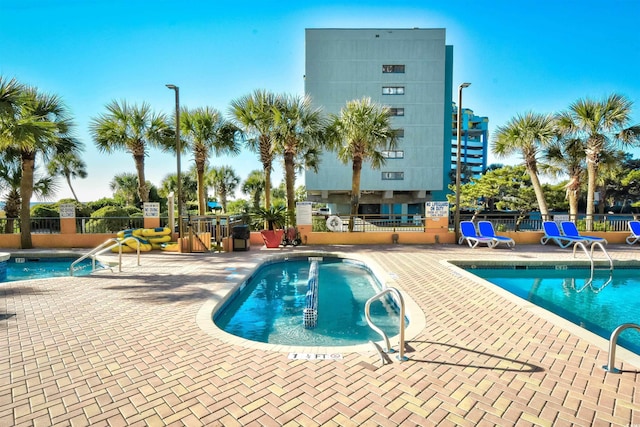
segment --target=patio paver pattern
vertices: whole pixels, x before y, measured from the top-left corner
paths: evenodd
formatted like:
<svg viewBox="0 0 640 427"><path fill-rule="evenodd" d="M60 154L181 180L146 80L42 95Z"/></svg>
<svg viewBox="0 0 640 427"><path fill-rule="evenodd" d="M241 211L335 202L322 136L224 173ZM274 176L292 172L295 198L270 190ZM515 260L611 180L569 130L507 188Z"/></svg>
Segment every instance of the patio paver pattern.
<svg viewBox="0 0 640 427"><path fill-rule="evenodd" d="M426 314L426 328L407 342L407 362L382 365L376 352L344 353L342 360L290 360L287 353L240 346L212 337L196 325L196 315L203 304L235 284L273 250L207 254L143 253L141 266L135 266L134 255L127 255L122 272L103 272L89 276L0 284L0 426L166 426L245 426L358 426L439 425L640 426L640 367L618 360L622 374L606 374L607 349L531 312L525 305L516 303L452 270L441 260L462 259L497 260L572 259L570 249L521 245L514 250L475 248L452 245L341 246L336 250L361 254L396 276L399 287L416 301ZM637 259L637 248L610 246L613 259ZM274 250L296 252L305 247Z"/></svg>

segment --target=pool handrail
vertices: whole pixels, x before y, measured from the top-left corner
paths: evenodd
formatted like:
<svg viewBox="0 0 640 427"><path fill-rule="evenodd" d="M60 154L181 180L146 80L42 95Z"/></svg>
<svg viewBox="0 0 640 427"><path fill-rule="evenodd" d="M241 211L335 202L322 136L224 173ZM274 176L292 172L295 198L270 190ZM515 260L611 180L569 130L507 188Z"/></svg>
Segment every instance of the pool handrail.
<svg viewBox="0 0 640 427"><path fill-rule="evenodd" d="M74 266L80 262L88 258L92 258L92 270L95 270L96 256L115 247L119 247L118 270L120 273L122 270L122 245L131 240L136 242L137 252L137 265L140 266L140 244L139 240L132 236L130 236L123 239L115 238L111 238L102 243L83 256L74 261L69 267L71 276L73 276L74 270Z"/></svg>
<svg viewBox="0 0 640 427"><path fill-rule="evenodd" d="M609 269L612 270L614 268L612 259L604 247L600 242L592 242L591 247L590 254L587 250L586 246L583 242L575 241L573 248L573 257L575 258L576 254L576 250L579 246L587 256L590 262L591 268L591 275L593 276L595 266L593 257L594 253L594 247L596 246L600 248L605 255L609 262Z"/></svg>
<svg viewBox="0 0 640 427"><path fill-rule="evenodd" d="M617 342L619 336L625 329L632 328L636 329L640 332L640 324L629 323L625 323L617 327L612 333L610 337L609 343L609 347L608 364L601 367L606 371L612 373L621 373L621 370L615 368L615 357Z"/></svg>
<svg viewBox="0 0 640 427"><path fill-rule="evenodd" d="M392 354L394 351L391 347L389 340L385 332L383 331L372 322L370 314L370 306L372 302L383 297L384 296L389 293L393 294L400 309L399 343L399 354L396 358L401 362L408 359L404 356L405 344L404 340L405 322L405 306L403 298L398 289L391 287L387 287L372 297L367 300L364 308L366 321L372 329L383 337L386 347L385 351Z"/></svg>

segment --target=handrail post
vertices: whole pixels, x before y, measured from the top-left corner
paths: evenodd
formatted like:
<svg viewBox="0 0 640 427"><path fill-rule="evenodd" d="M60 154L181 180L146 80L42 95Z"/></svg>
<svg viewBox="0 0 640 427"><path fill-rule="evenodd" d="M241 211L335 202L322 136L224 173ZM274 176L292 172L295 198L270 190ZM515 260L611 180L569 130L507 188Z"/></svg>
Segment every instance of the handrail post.
<svg viewBox="0 0 640 427"><path fill-rule="evenodd" d="M615 356L617 344L618 337L624 330L630 328L634 328L640 331L640 324L629 323L625 323L617 327L612 333L610 337L609 343L609 347L608 364L603 366L604 370L611 373L620 373L621 371L615 367Z"/></svg>

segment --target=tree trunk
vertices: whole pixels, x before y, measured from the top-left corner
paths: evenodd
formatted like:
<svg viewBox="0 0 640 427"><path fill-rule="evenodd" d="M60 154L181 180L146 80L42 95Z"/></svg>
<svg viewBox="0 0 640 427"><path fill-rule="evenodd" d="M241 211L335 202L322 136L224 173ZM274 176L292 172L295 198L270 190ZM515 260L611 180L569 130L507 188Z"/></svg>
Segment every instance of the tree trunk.
<svg viewBox="0 0 640 427"><path fill-rule="evenodd" d="M79 202L78 198L72 186L70 177L67 174L66 178L68 185L76 202L80 203Z"/></svg>
<svg viewBox="0 0 640 427"><path fill-rule="evenodd" d="M578 199L577 192L569 190L568 194L569 208L570 220L574 222L577 218L578 212Z"/></svg>
<svg viewBox="0 0 640 427"><path fill-rule="evenodd" d="M224 189L223 190L219 192L221 207L222 205L222 213L225 214L227 213L227 191L228 190Z"/></svg>
<svg viewBox="0 0 640 427"><path fill-rule="evenodd" d="M289 219L293 223L295 215L294 216L295 210L295 172L294 157L293 153L289 151L285 151L284 157L285 171L285 179L287 199L287 207Z"/></svg>
<svg viewBox="0 0 640 427"><path fill-rule="evenodd" d="M579 198L578 198L580 186L580 181L579 177L575 176L570 176L570 180L566 187L566 197L569 203L569 208L570 220L573 221L577 220L578 210Z"/></svg>
<svg viewBox="0 0 640 427"><path fill-rule="evenodd" d="M536 171L528 167L528 171L530 175L532 184L543 220L548 220L549 215L547 206L546 201L543 190Z"/></svg>
<svg viewBox="0 0 640 427"><path fill-rule="evenodd" d="M271 165L263 165L264 167L265 185L264 189L265 193L265 209L270 209L271 205Z"/></svg>
<svg viewBox="0 0 640 427"><path fill-rule="evenodd" d="M254 210L257 210L260 206L260 195L262 190L255 190L253 197L253 204Z"/></svg>
<svg viewBox="0 0 640 427"><path fill-rule="evenodd" d="M204 173L204 168L205 162L198 159L196 159L197 184L198 209L199 215L206 215L205 196Z"/></svg>
<svg viewBox="0 0 640 427"><path fill-rule="evenodd" d="M34 162L35 154L22 155L22 174L20 186L21 204L20 219L21 241L21 249L33 249L31 234L30 211L30 202L33 191Z"/></svg>
<svg viewBox="0 0 640 427"><path fill-rule="evenodd" d="M595 193L596 183L597 167L596 163L592 157L588 155L587 160L588 184L587 196L586 213L586 231L592 231L593 229L594 199L594 195Z"/></svg>
<svg viewBox="0 0 640 427"><path fill-rule="evenodd" d="M354 157L352 169L352 185L350 207L350 216L348 228L348 232L353 232L355 218L358 213L359 204L360 186L361 171L362 165L362 161L359 157Z"/></svg>
<svg viewBox="0 0 640 427"><path fill-rule="evenodd" d="M134 154L134 159L138 177L138 190L140 199L142 203L148 202L149 191L146 185L145 171L144 156L144 152L142 155Z"/></svg>

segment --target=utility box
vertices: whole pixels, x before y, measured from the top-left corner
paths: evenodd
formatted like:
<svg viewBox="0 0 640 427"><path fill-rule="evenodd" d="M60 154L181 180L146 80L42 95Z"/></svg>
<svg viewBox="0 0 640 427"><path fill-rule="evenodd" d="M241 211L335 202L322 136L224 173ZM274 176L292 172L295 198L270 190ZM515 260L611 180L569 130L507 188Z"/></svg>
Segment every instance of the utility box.
<svg viewBox="0 0 640 427"><path fill-rule="evenodd" d="M248 251L250 248L250 229L248 225L238 225L232 227L233 251Z"/></svg>

